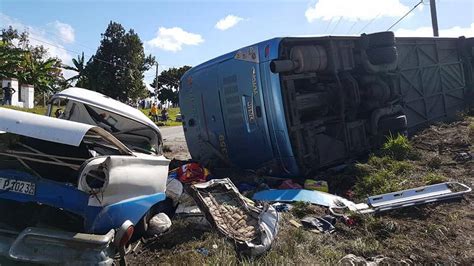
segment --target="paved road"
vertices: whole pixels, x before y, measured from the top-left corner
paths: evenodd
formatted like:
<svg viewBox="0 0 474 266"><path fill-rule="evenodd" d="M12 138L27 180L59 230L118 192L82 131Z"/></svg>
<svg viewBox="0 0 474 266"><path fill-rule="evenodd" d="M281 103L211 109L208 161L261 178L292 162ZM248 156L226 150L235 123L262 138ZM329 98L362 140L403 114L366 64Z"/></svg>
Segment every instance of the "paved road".
<svg viewBox="0 0 474 266"><path fill-rule="evenodd" d="M186 160L191 158L188 151L184 135L183 126L176 126L172 127L159 127L162 135L164 146L168 146L171 151L165 153L166 156L171 159L174 158L181 160Z"/></svg>
<svg viewBox="0 0 474 266"><path fill-rule="evenodd" d="M184 134L183 127L181 126L174 126L172 127L160 127L160 130L163 138L166 143L166 141L183 140L184 142Z"/></svg>

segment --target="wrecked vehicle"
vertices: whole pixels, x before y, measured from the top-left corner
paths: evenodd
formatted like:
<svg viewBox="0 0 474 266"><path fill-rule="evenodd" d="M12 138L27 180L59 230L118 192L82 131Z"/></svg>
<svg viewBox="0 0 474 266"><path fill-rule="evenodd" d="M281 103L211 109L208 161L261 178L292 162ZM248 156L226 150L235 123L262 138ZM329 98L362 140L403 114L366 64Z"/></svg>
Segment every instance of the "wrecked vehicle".
<svg viewBox="0 0 474 266"><path fill-rule="evenodd" d="M128 109L118 102L111 99L104 101L105 96L93 93L98 104L87 102L89 92L75 88L64 91L56 97L67 101L66 107L60 119L0 108L0 211L0 255L16 260L43 263L64 263L68 262L96 264L112 264L115 253L123 249L134 233L144 233L148 221L166 198L165 192L169 161L161 153L161 134L148 118Z"/></svg>
<svg viewBox="0 0 474 266"><path fill-rule="evenodd" d="M242 169L262 169L269 175L294 177L313 173L323 168L339 164L365 153L382 143L387 135L411 132L437 121L451 119L466 106L469 92L474 90L472 38L395 38L393 32L381 32L359 36L293 37L272 39L234 51L194 67L184 74L180 83L180 104L186 141L192 158L205 164L215 165L223 162Z"/></svg>
<svg viewBox="0 0 474 266"><path fill-rule="evenodd" d="M47 116L52 116L58 114L58 118L66 120L98 126L106 130L132 150L153 155L158 155L162 153L162 137L158 126L139 110L128 105L124 104L98 92L76 87L72 87L57 93L50 98L48 106ZM56 108L60 109L59 113Z"/></svg>

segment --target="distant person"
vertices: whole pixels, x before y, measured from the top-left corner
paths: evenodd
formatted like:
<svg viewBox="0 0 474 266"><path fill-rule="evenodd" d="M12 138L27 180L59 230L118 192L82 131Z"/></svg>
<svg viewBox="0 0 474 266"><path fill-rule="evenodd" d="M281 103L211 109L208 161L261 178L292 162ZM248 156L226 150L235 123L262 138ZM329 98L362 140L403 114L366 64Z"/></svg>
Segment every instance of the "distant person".
<svg viewBox="0 0 474 266"><path fill-rule="evenodd" d="M158 120L158 109L156 105L156 103L152 103L151 109L150 111L150 115L152 119L152 121L157 122Z"/></svg>
<svg viewBox="0 0 474 266"><path fill-rule="evenodd" d="M3 105L11 105L12 96L16 91L11 86L11 82L8 82L7 87L4 87L2 88L3 92Z"/></svg>
<svg viewBox="0 0 474 266"><path fill-rule="evenodd" d="M167 121L169 117L168 112L166 108L163 108L162 112L161 110L161 117L162 121Z"/></svg>

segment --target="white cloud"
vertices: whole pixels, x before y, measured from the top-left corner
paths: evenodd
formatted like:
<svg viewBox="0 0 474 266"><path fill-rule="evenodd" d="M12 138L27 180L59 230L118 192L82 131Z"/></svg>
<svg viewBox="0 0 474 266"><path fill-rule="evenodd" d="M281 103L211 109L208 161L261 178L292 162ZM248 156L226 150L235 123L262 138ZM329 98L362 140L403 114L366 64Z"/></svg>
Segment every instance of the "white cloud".
<svg viewBox="0 0 474 266"><path fill-rule="evenodd" d="M20 32L27 31L29 34L29 41L30 45L35 46L42 46L47 49L48 55L51 57L56 57L60 59L65 64L71 65L73 56L72 54L68 52L64 46L58 43L58 38L48 35L47 32L40 28L24 24L20 21L3 14L4 13L0 13L0 25L7 27L11 26ZM67 71L63 70L63 74L66 79L75 75L75 71Z"/></svg>
<svg viewBox="0 0 474 266"><path fill-rule="evenodd" d="M347 20L353 21L362 20L368 21L377 17L400 17L410 10L410 7L403 4L398 0L323 0L319 0L315 5L308 8L305 13L306 18L309 23L317 19L321 19L325 21L341 17ZM419 5L419 10L421 10L423 5Z"/></svg>
<svg viewBox="0 0 474 266"><path fill-rule="evenodd" d="M184 31L181 27L174 27L170 28L160 27L157 33L156 37L148 41L147 40L147 44L152 47L159 48L167 51L176 52L182 50L183 45L198 45L204 41L201 35Z"/></svg>
<svg viewBox="0 0 474 266"><path fill-rule="evenodd" d="M467 27L463 27L457 26L446 29L439 29L439 37L456 37L463 36L470 37L474 36L474 22ZM425 26L427 27L422 27L414 29L404 29L402 28L395 31L395 35L398 37L429 37L433 36L432 26Z"/></svg>
<svg viewBox="0 0 474 266"><path fill-rule="evenodd" d="M75 40L75 32L74 28L70 25L56 20L55 22L51 23L51 24L57 32L57 34L61 39L64 43L73 43Z"/></svg>
<svg viewBox="0 0 474 266"><path fill-rule="evenodd" d="M235 26L236 25L241 21L243 20L243 18L233 15L227 15L226 17L221 19L215 24L215 28L224 31Z"/></svg>

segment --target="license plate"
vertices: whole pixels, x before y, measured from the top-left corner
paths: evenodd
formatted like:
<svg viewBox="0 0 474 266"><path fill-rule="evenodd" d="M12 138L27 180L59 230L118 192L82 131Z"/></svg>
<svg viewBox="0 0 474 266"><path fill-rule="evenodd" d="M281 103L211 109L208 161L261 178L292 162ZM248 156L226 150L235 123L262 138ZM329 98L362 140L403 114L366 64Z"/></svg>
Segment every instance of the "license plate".
<svg viewBox="0 0 474 266"><path fill-rule="evenodd" d="M35 183L22 181L20 180L9 179L0 177L0 190L10 191L13 192L25 194L30 195L34 195L35 193Z"/></svg>

